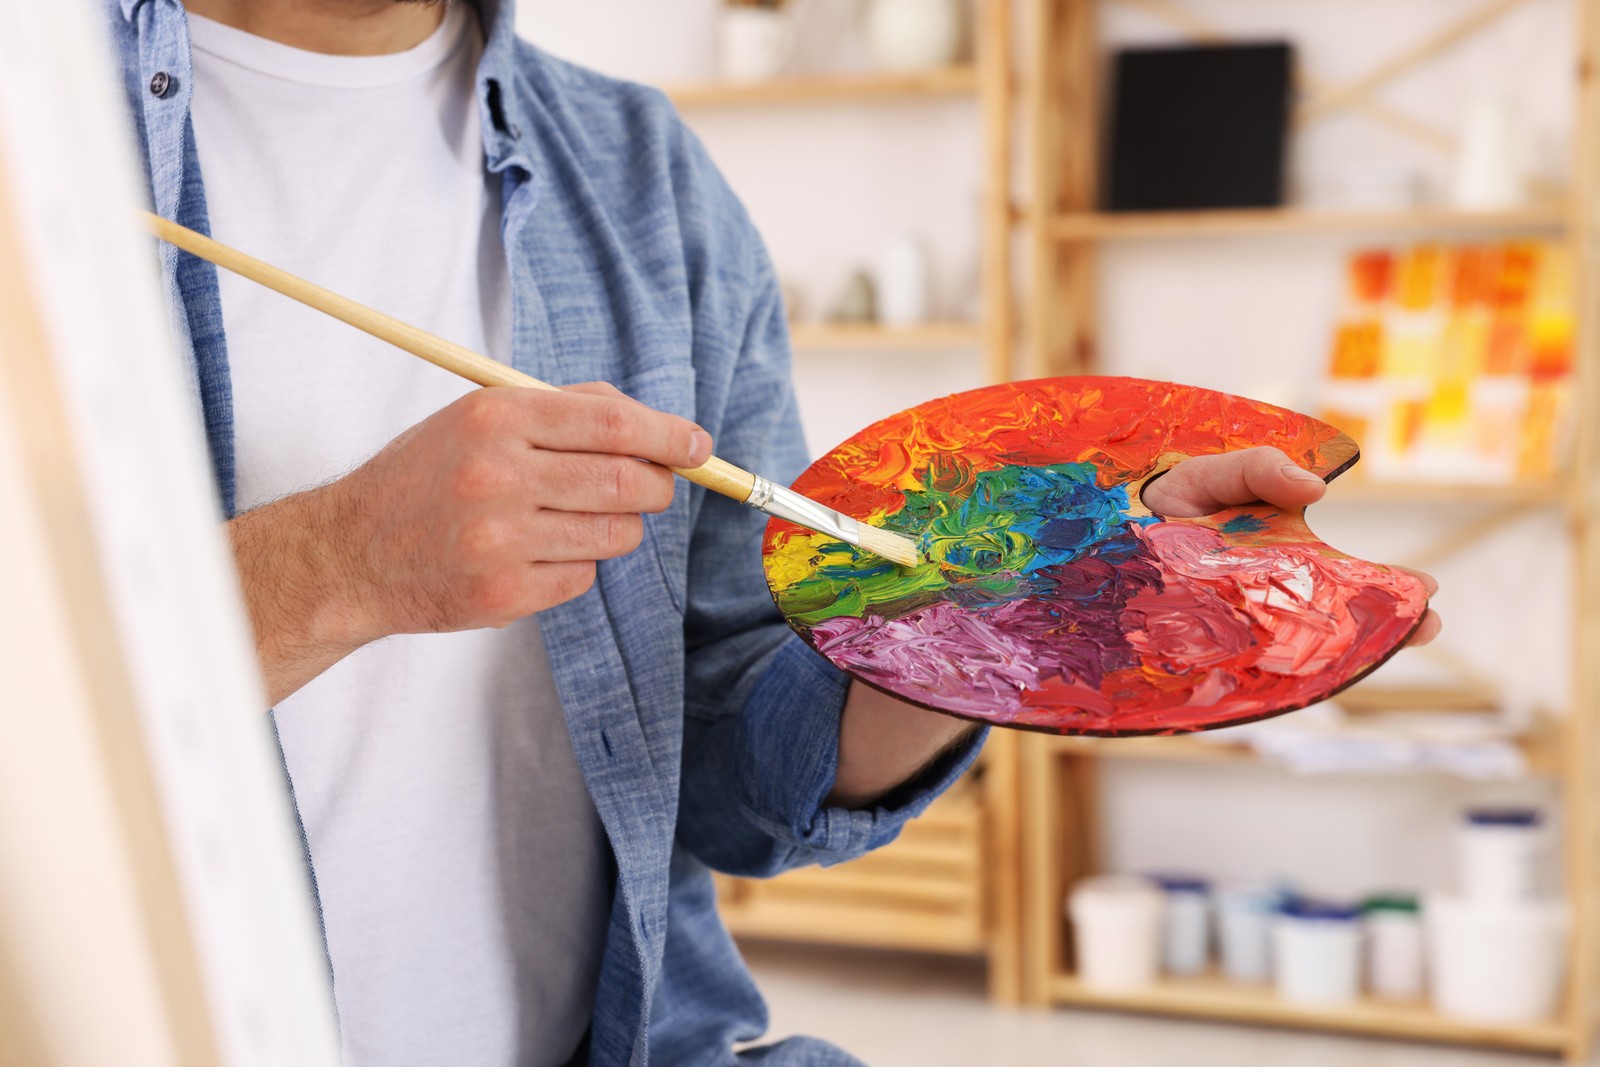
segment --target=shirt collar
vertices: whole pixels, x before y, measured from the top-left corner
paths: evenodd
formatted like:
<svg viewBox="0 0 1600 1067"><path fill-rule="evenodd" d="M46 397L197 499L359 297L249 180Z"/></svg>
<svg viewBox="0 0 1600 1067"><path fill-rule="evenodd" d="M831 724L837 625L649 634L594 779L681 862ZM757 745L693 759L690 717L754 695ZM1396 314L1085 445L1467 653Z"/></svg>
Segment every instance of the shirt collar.
<svg viewBox="0 0 1600 1067"><path fill-rule="evenodd" d="M498 172L510 166L519 166L526 171L532 171L524 139L527 123L520 94L516 92L516 40L514 0L476 0L486 40L477 75L477 86L487 166L491 171Z"/></svg>
<svg viewBox="0 0 1600 1067"><path fill-rule="evenodd" d="M532 170L522 138L526 123L521 99L515 91L516 41L514 0L455 0L459 2L475 2L487 40L477 74L477 91L487 165L491 171L498 172L517 165L527 172ZM137 9L146 0L119 0L124 19L131 21ZM179 7L181 0L157 0Z"/></svg>

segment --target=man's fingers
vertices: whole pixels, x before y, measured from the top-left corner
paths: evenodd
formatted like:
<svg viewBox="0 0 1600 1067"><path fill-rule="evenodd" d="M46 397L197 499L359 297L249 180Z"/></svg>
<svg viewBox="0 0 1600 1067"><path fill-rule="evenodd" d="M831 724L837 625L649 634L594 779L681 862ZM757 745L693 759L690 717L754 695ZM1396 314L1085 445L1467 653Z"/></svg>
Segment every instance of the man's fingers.
<svg viewBox="0 0 1600 1067"><path fill-rule="evenodd" d="M675 487L674 475L661 466L644 463L630 457L544 450L531 453L523 467L522 492L527 500L542 508L575 513L656 513L666 510L672 503Z"/></svg>
<svg viewBox="0 0 1600 1067"><path fill-rule="evenodd" d="M1438 592L1439 586L1437 580L1431 575L1423 571L1408 567L1400 566L1392 566L1391 569L1411 575L1421 581L1424 586L1427 596L1432 597Z"/></svg>
<svg viewBox="0 0 1600 1067"><path fill-rule="evenodd" d="M493 389L480 391L481 399L466 398L468 424L490 435L518 434L533 448L567 452L603 453L644 459L664 466L697 467L712 455L711 437L691 421L644 406L599 383L567 390Z"/></svg>
<svg viewBox="0 0 1600 1067"><path fill-rule="evenodd" d="M1438 614L1430 609L1426 613L1417 629L1407 643L1410 646L1417 646L1427 644L1436 638L1441 631L1442 623Z"/></svg>
<svg viewBox="0 0 1600 1067"><path fill-rule="evenodd" d="M636 514L607 514L563 512L544 509L531 516L521 531L520 551L530 562L595 561L616 558L630 553L640 545L643 531L641 517Z"/></svg>
<svg viewBox="0 0 1600 1067"><path fill-rule="evenodd" d="M1267 446L1184 460L1145 487L1142 501L1156 514L1167 517L1189 518L1210 514L1225 508L1261 502L1281 507L1305 506L1321 498L1327 490L1321 478L1295 464L1282 451Z"/></svg>

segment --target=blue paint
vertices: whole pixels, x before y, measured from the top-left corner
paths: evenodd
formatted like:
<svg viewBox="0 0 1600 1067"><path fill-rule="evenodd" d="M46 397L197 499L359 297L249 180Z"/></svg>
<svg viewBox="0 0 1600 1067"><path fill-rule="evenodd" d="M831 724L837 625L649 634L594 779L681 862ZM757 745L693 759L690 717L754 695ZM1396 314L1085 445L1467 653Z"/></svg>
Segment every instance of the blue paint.
<svg viewBox="0 0 1600 1067"><path fill-rule="evenodd" d="M1250 515L1239 515L1229 520L1220 527L1221 531L1226 534L1252 534L1262 532L1268 529L1268 524L1256 516Z"/></svg>
<svg viewBox="0 0 1600 1067"><path fill-rule="evenodd" d="M1021 575L1074 561L1130 533L1130 525L1155 521L1127 516L1128 494L1123 486L1100 487L1091 463L1064 463L1044 466L1008 466L978 474L966 499L940 491L930 482L926 492L909 493L903 513L918 514L927 520L925 545L929 555L947 569L970 574L993 574L1000 571Z"/></svg>

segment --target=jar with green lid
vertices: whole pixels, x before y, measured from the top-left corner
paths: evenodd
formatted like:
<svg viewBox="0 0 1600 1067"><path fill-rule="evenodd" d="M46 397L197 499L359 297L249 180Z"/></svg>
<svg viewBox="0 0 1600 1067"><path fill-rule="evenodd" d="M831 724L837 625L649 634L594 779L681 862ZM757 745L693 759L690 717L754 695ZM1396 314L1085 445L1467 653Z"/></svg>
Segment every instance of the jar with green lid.
<svg viewBox="0 0 1600 1067"><path fill-rule="evenodd" d="M1423 993L1424 948L1420 901L1415 893L1390 892L1369 896L1362 905L1367 947L1367 985L1372 995L1387 1000L1417 1000Z"/></svg>

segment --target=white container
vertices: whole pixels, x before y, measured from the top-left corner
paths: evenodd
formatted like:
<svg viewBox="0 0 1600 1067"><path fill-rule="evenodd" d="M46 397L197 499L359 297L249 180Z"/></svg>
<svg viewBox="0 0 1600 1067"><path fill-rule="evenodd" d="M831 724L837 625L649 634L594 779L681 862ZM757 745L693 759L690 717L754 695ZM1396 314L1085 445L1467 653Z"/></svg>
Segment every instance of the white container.
<svg viewBox="0 0 1600 1067"><path fill-rule="evenodd" d="M1350 1003L1357 999L1360 987L1362 930L1357 909L1297 902L1288 906L1273 922L1275 988L1284 1001L1311 1006L1330 1006Z"/></svg>
<svg viewBox="0 0 1600 1067"><path fill-rule="evenodd" d="M1509 903L1538 901L1548 895L1547 842L1541 815L1536 809L1513 808L1509 809L1478 809L1467 812L1459 831L1460 894L1464 899L1485 903Z"/></svg>
<svg viewBox="0 0 1600 1067"><path fill-rule="evenodd" d="M879 256L874 280L877 296L878 319L883 325L905 327L926 323L931 316L931 292L930 273L926 255L920 243L912 237L902 237L889 243Z"/></svg>
<svg viewBox="0 0 1600 1067"><path fill-rule="evenodd" d="M789 15L780 11L741 7L721 9L718 22L718 69L721 76L729 81L744 82L768 80L780 73L789 60L793 45L793 25Z"/></svg>
<svg viewBox="0 0 1600 1067"><path fill-rule="evenodd" d="M1364 905L1363 925L1365 929L1367 988L1377 998L1389 1000L1414 1000L1421 997L1423 990L1424 958L1424 940L1422 918L1415 898L1397 895L1373 898Z"/></svg>
<svg viewBox="0 0 1600 1067"><path fill-rule="evenodd" d="M1459 208L1477 210L1503 209L1524 206L1527 200L1527 161L1530 150L1525 128L1513 101L1505 97L1483 96L1468 102L1454 184L1454 203Z"/></svg>
<svg viewBox="0 0 1600 1067"><path fill-rule="evenodd" d="M1224 884L1215 891L1216 930L1222 972L1230 980L1243 983L1265 983L1271 975L1271 928L1282 894L1268 887L1245 884Z"/></svg>
<svg viewBox="0 0 1600 1067"><path fill-rule="evenodd" d="M962 41L963 22L961 0L869 0L864 17L864 31L869 45L880 65L889 70L906 71L936 68L950 65L958 57Z"/></svg>
<svg viewBox="0 0 1600 1067"><path fill-rule="evenodd" d="M1157 875L1153 879L1162 889L1164 900L1162 931L1162 966L1167 973L1175 975L1194 975L1204 971L1209 961L1210 935L1209 921L1210 903L1209 884L1201 878Z"/></svg>
<svg viewBox="0 0 1600 1067"><path fill-rule="evenodd" d="M1152 985L1157 977L1163 904L1162 892L1146 879L1124 876L1099 876L1080 881L1070 893L1067 909L1073 923L1079 976L1086 988L1108 992L1128 991Z"/></svg>
<svg viewBox="0 0 1600 1067"><path fill-rule="evenodd" d="M1503 1024L1535 1022L1551 1018L1557 1008L1565 971L1565 936L1568 924L1568 912L1562 901L1484 903L1441 895L1428 898L1424 912L1433 1007L1441 1014L1468 1022Z"/></svg>

